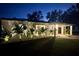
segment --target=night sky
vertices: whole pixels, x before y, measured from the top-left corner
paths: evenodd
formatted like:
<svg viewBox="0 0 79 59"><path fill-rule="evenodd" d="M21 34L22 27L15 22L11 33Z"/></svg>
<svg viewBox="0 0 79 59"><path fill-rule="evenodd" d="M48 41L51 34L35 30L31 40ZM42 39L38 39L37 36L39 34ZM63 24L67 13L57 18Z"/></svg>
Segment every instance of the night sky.
<svg viewBox="0 0 79 59"><path fill-rule="evenodd" d="M24 4L20 3L21 4L18 3L16 4L0 4L0 18L4 17L11 18L15 17L18 18L27 18L26 14L27 16L27 13L32 13L33 11L37 11L41 10L44 16L43 20L46 20L46 16L47 12L48 12L55 9L60 9L64 11L65 11L74 4L70 4L66 3L68 4L65 3L61 4L60 2L59 4L53 3L49 4L43 3L44 4L40 3L41 4L36 3L32 4L34 3L25 3L27 4L22 3Z"/></svg>

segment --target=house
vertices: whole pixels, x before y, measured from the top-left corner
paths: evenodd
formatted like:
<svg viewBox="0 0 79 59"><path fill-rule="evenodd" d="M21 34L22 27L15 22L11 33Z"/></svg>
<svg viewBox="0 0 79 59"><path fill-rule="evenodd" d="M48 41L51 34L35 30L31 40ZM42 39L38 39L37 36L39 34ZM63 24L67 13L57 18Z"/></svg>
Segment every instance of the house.
<svg viewBox="0 0 79 59"><path fill-rule="evenodd" d="M36 29L44 27L43 28L49 29L47 30L52 31L54 32L49 32L51 33L48 35L54 36L54 33L56 30L56 36L71 36L72 34L72 25L71 24L63 23L55 22L51 22L53 23L45 23L38 25L36 25Z"/></svg>
<svg viewBox="0 0 79 59"><path fill-rule="evenodd" d="M20 24L25 24L26 25L28 29L33 28L38 31L36 32L35 30L33 34L39 36L40 36L38 30L39 30L41 29L46 30L40 34L43 36L52 36L56 35L57 36L62 36L60 37L65 36L71 36L72 34L72 24L63 23L57 22L49 22L51 23L47 22L40 22L42 21L38 22L28 21L23 20L25 21L20 20L8 19L0 19L1 21L1 25L5 28L7 28L5 29L9 32L11 32L11 28L13 27L15 23Z"/></svg>

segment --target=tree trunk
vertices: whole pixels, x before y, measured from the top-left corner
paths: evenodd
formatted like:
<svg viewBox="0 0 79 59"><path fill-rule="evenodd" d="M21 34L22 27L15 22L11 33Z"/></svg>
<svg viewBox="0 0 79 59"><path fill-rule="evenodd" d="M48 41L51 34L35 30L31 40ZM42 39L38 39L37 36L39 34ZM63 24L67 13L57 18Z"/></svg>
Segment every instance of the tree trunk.
<svg viewBox="0 0 79 59"><path fill-rule="evenodd" d="M19 35L19 39L23 39L22 38L21 34L17 34Z"/></svg>
<svg viewBox="0 0 79 59"><path fill-rule="evenodd" d="M25 31L23 32L26 37L27 37L27 30L23 30Z"/></svg>
<svg viewBox="0 0 79 59"><path fill-rule="evenodd" d="M31 35L31 38L33 38L33 35Z"/></svg>

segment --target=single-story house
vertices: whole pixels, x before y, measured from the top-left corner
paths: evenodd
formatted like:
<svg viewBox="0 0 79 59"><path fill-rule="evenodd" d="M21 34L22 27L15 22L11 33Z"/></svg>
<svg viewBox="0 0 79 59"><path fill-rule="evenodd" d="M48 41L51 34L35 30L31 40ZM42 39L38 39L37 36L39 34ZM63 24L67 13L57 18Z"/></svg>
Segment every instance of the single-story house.
<svg viewBox="0 0 79 59"><path fill-rule="evenodd" d="M46 22L37 22L31 21L27 21L23 20L25 21L11 19L1 19L0 18L2 27L6 28L7 31L11 32L11 28L13 27L15 23L19 24L24 23L27 27L28 28L35 28L35 30L39 30L39 29L43 28L47 30L46 33L47 31L47 35L52 36L54 36L56 33L56 36L71 36L72 34L72 30L73 32L72 28L72 24L63 23L57 22L50 22L52 23ZM38 33L34 33L37 34L38 36Z"/></svg>

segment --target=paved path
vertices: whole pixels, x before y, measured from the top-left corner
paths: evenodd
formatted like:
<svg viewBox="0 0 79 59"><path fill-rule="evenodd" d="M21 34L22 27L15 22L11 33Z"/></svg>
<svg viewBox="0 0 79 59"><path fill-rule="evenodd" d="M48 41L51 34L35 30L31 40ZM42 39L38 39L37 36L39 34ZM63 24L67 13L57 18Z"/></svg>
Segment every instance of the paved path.
<svg viewBox="0 0 79 59"><path fill-rule="evenodd" d="M67 36L57 37L59 38L70 39L79 39L79 35L73 35L71 36Z"/></svg>

